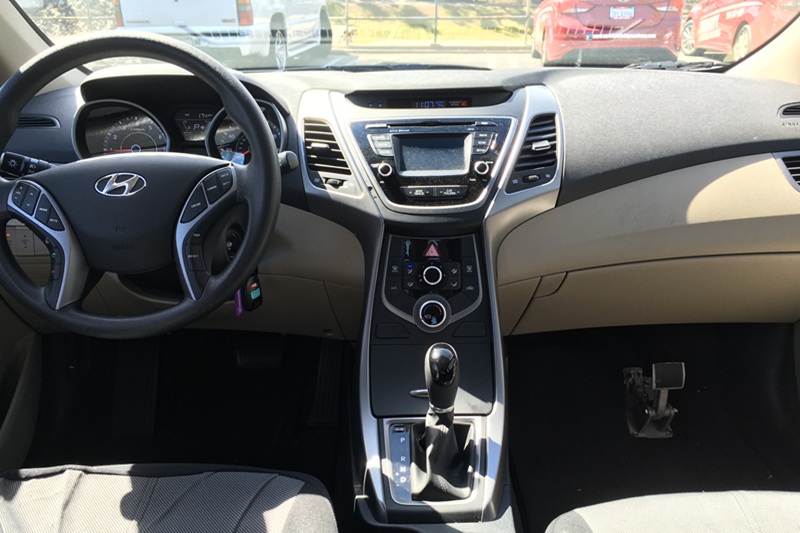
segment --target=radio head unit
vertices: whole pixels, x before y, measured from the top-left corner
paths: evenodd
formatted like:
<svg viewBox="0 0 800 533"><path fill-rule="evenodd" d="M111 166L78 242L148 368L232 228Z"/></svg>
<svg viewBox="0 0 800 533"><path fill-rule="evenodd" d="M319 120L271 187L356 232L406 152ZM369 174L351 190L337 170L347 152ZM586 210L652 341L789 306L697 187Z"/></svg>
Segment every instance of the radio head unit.
<svg viewBox="0 0 800 533"><path fill-rule="evenodd" d="M507 141L512 122L510 118L461 118L457 119L425 119L391 122L356 122L351 126L360 149L370 168L373 179L388 202L404 206L436 207L466 205L479 200L495 175L500 151Z"/></svg>

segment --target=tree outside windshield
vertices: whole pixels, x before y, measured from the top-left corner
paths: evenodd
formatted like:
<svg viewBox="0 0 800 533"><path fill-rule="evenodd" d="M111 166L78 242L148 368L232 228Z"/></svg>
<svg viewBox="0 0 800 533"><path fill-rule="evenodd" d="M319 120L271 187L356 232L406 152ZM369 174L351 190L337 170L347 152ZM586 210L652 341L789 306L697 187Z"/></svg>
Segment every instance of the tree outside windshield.
<svg viewBox="0 0 800 533"><path fill-rule="evenodd" d="M75 35L96 31L120 29L155 32L173 37L202 49L229 66L242 69L345 68L446 65L476 68L559 66L624 66L651 61L730 62L741 60L770 39L794 19L800 8L800 0L435 0L413 1L359 0L173 0L18 0L20 6L34 23L54 42Z"/></svg>

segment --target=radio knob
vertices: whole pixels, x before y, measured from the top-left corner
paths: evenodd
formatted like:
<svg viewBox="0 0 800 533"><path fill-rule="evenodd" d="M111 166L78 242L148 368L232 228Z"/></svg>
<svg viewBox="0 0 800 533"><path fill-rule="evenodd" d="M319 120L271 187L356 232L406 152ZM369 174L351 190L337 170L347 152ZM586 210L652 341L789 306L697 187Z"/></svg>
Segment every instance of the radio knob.
<svg viewBox="0 0 800 533"><path fill-rule="evenodd" d="M394 170L390 164L386 162L382 162L377 168L377 171L380 176L385 178L391 176Z"/></svg>
<svg viewBox="0 0 800 533"><path fill-rule="evenodd" d="M488 174L490 170L490 166L488 162L484 161L477 161L473 167L475 173L482 176Z"/></svg>
<svg viewBox="0 0 800 533"><path fill-rule="evenodd" d="M438 285L442 281L444 276L442 270L438 266L434 265L429 265L423 270L422 274L422 278L424 282L428 285L432 287Z"/></svg>

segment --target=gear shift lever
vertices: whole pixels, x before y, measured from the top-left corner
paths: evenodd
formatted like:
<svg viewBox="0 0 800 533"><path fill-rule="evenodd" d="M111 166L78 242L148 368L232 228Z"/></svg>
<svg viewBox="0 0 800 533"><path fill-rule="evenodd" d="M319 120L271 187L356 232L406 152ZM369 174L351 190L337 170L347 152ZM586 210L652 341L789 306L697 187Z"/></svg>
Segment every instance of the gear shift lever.
<svg viewBox="0 0 800 533"><path fill-rule="evenodd" d="M444 343L436 343L429 348L426 354L424 367L426 383L431 410L437 414L453 413L455 400L459 385L459 375L458 358L455 350L451 345Z"/></svg>
<svg viewBox="0 0 800 533"><path fill-rule="evenodd" d="M454 427L454 405L459 386L459 366L456 351L450 344L436 343L429 348L425 356L424 370L430 405L424 425L418 424L414 426L415 444L412 450L411 490L413 498L419 500L436 500L440 501L466 499L471 491L471 475L475 444L468 427L465 433L463 424L458 428Z"/></svg>

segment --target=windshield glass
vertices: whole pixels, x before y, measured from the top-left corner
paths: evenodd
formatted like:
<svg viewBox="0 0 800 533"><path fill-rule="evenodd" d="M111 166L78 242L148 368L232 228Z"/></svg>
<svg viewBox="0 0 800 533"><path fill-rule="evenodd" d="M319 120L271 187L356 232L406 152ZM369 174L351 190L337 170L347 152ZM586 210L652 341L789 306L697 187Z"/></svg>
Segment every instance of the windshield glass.
<svg viewBox="0 0 800 533"><path fill-rule="evenodd" d="M15 0L22 10L54 43L73 35L102 30L124 29L153 32L178 39L202 49L228 66L240 69L286 69L309 68L349 69L450 67L455 68L486 68L551 66L639 66L658 61L657 68L713 68L718 62L736 62L764 44L794 19L800 7L800 0L445 0L389 2L385 0L41 0Z"/></svg>

